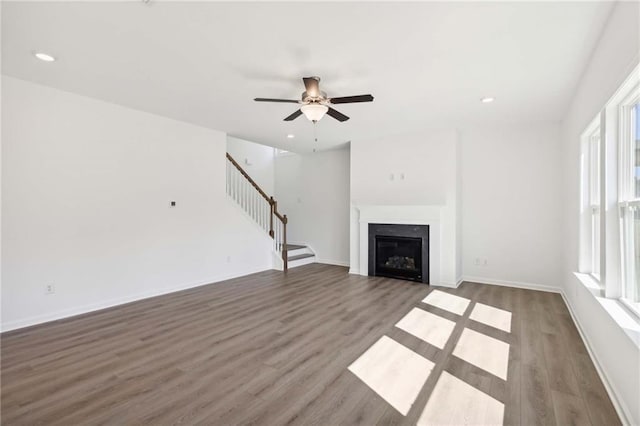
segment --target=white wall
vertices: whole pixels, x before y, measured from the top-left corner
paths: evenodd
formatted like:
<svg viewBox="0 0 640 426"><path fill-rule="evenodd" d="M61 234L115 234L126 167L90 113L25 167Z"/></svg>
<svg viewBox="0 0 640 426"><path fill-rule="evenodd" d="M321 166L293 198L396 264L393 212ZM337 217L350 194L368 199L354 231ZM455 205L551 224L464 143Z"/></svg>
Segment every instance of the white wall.
<svg viewBox="0 0 640 426"><path fill-rule="evenodd" d="M275 195L275 148L229 136L227 138L227 151L241 166L262 189L270 196Z"/></svg>
<svg viewBox="0 0 640 426"><path fill-rule="evenodd" d="M597 298L574 277L573 272L578 271L579 175L580 135L640 60L639 18L640 14L640 4L636 2L621 2L616 5L580 82L562 126L562 138L564 181L564 243L565 260L562 270L562 284L571 309L576 318L609 388L613 392L613 396L631 424L640 424L640 352L637 346L623 330L609 310L605 309L609 301Z"/></svg>
<svg viewBox="0 0 640 426"><path fill-rule="evenodd" d="M523 284L532 287L559 287L562 250L562 199L559 125L551 122L500 128L475 128L461 131L462 212L463 254L463 265L465 280L490 283ZM476 265L476 259L480 259L480 265Z"/></svg>
<svg viewBox="0 0 640 426"><path fill-rule="evenodd" d="M19 80L2 76L2 329L6 330L91 310L123 302L271 268L271 240L225 197L225 134ZM55 294L45 295L46 284L55 284ZM177 200L177 207L169 208L169 200Z"/></svg>
<svg viewBox="0 0 640 426"><path fill-rule="evenodd" d="M459 239L457 235L457 198L458 174L456 157L457 153L458 134L452 130L444 130L405 134L399 134L394 137L375 140L351 141L351 264L352 272L359 271L359 239L357 206L371 205L402 206L414 205L427 206L437 206L441 208L440 221L440 242L441 246L440 261L440 280L431 284L454 286L461 274L457 257Z"/></svg>
<svg viewBox="0 0 640 426"><path fill-rule="evenodd" d="M276 157L276 198L279 210L288 216L289 222L287 230L289 241L306 243L315 251L318 262L349 266L349 219L350 153L349 149L342 149L319 152L311 154L285 154Z"/></svg>

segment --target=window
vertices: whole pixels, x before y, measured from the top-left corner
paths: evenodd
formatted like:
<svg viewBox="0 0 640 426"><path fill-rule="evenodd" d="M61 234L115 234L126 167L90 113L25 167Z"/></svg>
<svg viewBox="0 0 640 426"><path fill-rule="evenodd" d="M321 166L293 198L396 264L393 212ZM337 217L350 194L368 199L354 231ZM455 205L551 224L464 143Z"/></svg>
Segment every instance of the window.
<svg viewBox="0 0 640 426"><path fill-rule="evenodd" d="M619 168L619 185L621 225L622 259L622 287L621 291L622 299L633 309L640 312L640 111L638 90L636 89L619 105L619 149L620 153Z"/></svg>
<svg viewBox="0 0 640 426"><path fill-rule="evenodd" d="M581 177L580 272L588 273L599 283L601 295L612 299L616 299L640 317L640 66L638 66L581 135Z"/></svg>
<svg viewBox="0 0 640 426"><path fill-rule="evenodd" d="M601 261L601 225L602 221L601 214L601 138L600 115L598 115L583 134L582 138L584 211L586 213L582 220L585 222L585 230L586 234L584 238L587 250L585 255L588 259L584 267L585 271L590 273L596 280L600 281Z"/></svg>

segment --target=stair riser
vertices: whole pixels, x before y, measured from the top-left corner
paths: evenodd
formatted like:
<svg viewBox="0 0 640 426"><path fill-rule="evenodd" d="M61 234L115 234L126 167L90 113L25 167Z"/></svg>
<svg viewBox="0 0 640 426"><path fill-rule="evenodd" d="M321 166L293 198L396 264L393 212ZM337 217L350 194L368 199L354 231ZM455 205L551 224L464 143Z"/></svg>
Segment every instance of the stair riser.
<svg viewBox="0 0 640 426"><path fill-rule="evenodd" d="M294 268L300 266L306 265L311 263L315 263L317 257L313 256L311 257L310 257L294 261L289 261L288 264L288 268Z"/></svg>

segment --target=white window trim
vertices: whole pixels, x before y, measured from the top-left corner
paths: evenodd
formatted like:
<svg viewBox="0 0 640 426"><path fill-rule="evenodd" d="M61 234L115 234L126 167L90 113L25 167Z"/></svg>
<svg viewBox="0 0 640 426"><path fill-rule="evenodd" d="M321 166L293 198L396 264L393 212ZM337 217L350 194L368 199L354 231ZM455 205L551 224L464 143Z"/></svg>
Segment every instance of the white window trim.
<svg viewBox="0 0 640 426"><path fill-rule="evenodd" d="M599 244L596 248L594 237L595 224L593 220L596 213L602 213L602 171L603 149L601 123L601 114L597 115L587 127L581 136L582 167L581 176L582 193L581 202L581 235L580 272L589 274L600 286L602 274L604 270L603 265L604 252L603 247L603 215L599 214L600 221L599 226ZM594 152L594 137L599 137L598 151ZM597 169L598 179L594 180L593 169ZM594 162L595 155L599 161ZM594 203L594 196L598 203ZM599 186L593 186L597 182Z"/></svg>

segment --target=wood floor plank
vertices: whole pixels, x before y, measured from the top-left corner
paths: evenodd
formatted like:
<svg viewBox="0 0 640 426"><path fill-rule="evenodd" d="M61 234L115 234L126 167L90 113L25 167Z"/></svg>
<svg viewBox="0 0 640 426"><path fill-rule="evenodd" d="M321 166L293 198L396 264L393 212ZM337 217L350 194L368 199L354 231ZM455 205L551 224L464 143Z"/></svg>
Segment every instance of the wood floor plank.
<svg viewBox="0 0 640 426"><path fill-rule="evenodd" d="M583 399L579 397L554 390L552 393L552 397L555 415L558 425L577 426L587 425L591 423Z"/></svg>
<svg viewBox="0 0 640 426"><path fill-rule="evenodd" d="M593 424L619 424L619 420L560 295L465 282L456 289L437 288L442 292L471 300L464 313L454 313L421 302L435 288L406 281L351 275L342 267L312 264L283 272L267 271L3 334L0 341L1 381L0 420L3 425L137 424L270 425L299 424L415 425L443 372L504 405L504 424ZM384 335L434 363L433 369L406 417L402 415L346 368ZM506 380L451 354L465 328L510 345ZM456 323L444 347L437 347L395 326L413 307ZM510 331L468 319L476 302L512 313Z"/></svg>
<svg viewBox="0 0 640 426"><path fill-rule="evenodd" d="M563 337L559 334L549 334L543 333L542 336L543 341L545 362L548 374L548 377L551 389L568 394L576 396L580 395L579 387L574 373L573 368L567 368L566 358L570 355L569 350Z"/></svg>
<svg viewBox="0 0 640 426"><path fill-rule="evenodd" d="M548 381L546 367L537 363L523 363L521 367L521 424L526 425L556 425L551 392Z"/></svg>
<svg viewBox="0 0 640 426"><path fill-rule="evenodd" d="M613 425L619 425L620 421L616 414L615 409L610 399L607 394L603 384L600 379L591 360L587 354L574 354L570 359L574 372L577 378L579 388L591 422L594 426L602 424Z"/></svg>

